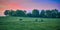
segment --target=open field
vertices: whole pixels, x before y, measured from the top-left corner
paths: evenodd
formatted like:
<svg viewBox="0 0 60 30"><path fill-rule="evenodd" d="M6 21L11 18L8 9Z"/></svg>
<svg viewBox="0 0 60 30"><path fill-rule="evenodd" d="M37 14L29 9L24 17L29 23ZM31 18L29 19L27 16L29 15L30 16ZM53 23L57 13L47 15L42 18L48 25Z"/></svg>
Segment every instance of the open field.
<svg viewBox="0 0 60 30"><path fill-rule="evenodd" d="M60 19L58 18L36 18L24 17L0 17L0 30L60 30ZM37 19L39 21L34 21ZM40 21L43 20L43 22ZM23 20L20 20L21 19Z"/></svg>

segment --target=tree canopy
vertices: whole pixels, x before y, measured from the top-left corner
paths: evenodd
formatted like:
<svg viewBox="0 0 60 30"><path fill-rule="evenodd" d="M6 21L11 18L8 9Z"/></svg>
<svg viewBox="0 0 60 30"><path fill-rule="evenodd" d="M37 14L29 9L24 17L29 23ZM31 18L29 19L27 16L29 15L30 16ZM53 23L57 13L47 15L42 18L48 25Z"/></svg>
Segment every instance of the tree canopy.
<svg viewBox="0 0 60 30"><path fill-rule="evenodd" d="M60 18L60 13L57 9L49 10L43 10L39 11L38 9L33 9L31 14L31 12L29 13L25 13L28 11L23 10L25 11L21 10L17 10L15 11L11 10L7 10L3 13L7 16L11 16L24 17L34 17L47 18Z"/></svg>

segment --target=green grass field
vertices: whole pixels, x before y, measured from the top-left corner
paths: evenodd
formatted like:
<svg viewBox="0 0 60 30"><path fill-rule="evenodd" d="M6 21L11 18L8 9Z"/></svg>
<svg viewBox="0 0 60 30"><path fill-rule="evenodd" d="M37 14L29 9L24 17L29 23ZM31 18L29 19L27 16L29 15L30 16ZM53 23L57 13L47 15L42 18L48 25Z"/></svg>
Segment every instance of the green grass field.
<svg viewBox="0 0 60 30"><path fill-rule="evenodd" d="M0 30L60 30L60 18L36 18L24 17L0 17ZM38 19L38 21L37 22L34 20ZM41 22L41 19L43 19L43 22ZM18 20L21 19L22 19L22 21Z"/></svg>

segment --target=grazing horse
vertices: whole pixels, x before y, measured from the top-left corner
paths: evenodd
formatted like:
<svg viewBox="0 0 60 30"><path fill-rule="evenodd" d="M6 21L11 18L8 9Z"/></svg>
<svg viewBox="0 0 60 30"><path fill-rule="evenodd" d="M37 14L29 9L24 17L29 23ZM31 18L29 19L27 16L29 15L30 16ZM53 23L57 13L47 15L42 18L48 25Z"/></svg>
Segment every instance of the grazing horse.
<svg viewBox="0 0 60 30"><path fill-rule="evenodd" d="M21 21L24 19L19 19Z"/></svg>
<svg viewBox="0 0 60 30"><path fill-rule="evenodd" d="M35 19L35 22L38 22L38 19Z"/></svg>
<svg viewBox="0 0 60 30"><path fill-rule="evenodd" d="M43 19L41 19L41 22L43 22Z"/></svg>

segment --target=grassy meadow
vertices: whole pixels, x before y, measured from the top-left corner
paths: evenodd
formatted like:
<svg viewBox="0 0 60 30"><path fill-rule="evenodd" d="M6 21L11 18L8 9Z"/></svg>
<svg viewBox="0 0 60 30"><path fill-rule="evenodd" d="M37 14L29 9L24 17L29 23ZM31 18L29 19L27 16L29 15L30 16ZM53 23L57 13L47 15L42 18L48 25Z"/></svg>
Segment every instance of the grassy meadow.
<svg viewBox="0 0 60 30"><path fill-rule="evenodd" d="M60 30L60 18L36 18L26 17L0 17L0 30ZM37 19L38 21L35 20ZM20 20L21 19L23 20ZM44 21L41 21L42 20Z"/></svg>

